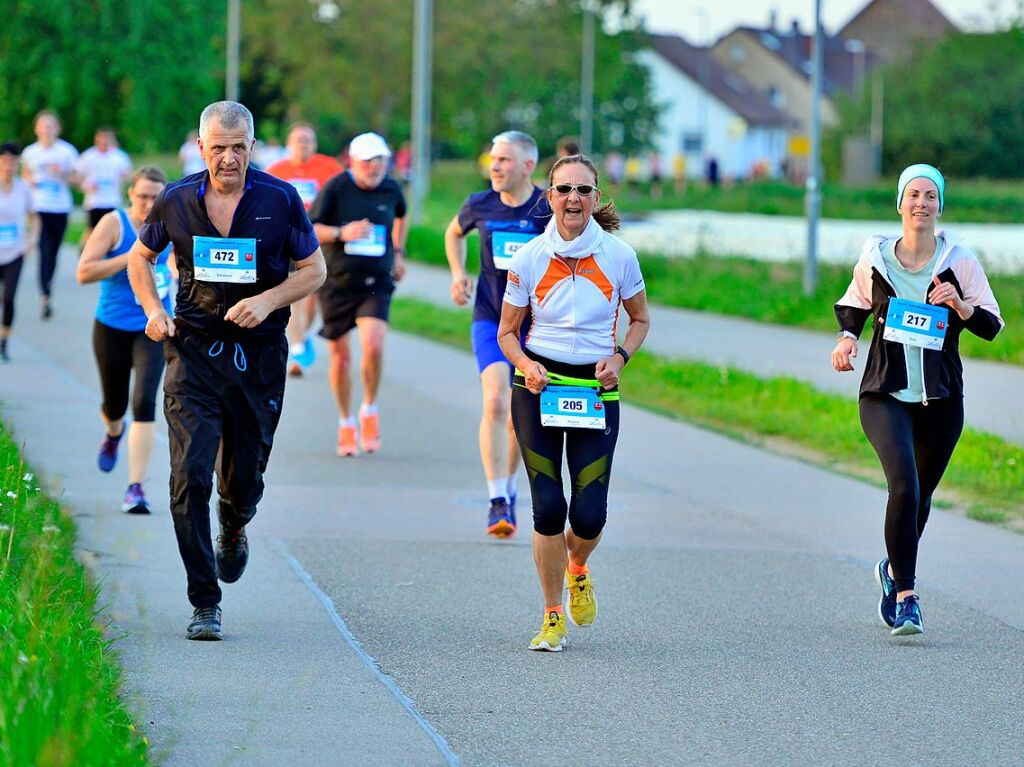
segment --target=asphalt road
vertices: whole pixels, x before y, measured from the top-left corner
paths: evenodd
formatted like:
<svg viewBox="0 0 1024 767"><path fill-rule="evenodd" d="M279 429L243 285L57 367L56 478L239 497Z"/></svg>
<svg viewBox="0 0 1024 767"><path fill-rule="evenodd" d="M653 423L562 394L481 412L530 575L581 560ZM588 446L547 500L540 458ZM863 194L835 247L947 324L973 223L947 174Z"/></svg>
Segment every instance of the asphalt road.
<svg viewBox="0 0 1024 767"><path fill-rule="evenodd" d="M225 589L225 642L191 644L183 636L190 611L166 506L167 448L159 444L147 485L157 510L149 519L124 516L117 509L126 482L124 465L103 476L94 467L101 430L89 337L94 288L73 286L65 258L50 324L38 320L34 280L27 279L21 290L11 365L0 367L2 410L32 462L79 520L82 556L103 584L102 599L126 674L126 699L165 764L615 764L1020 764L1024 707L1024 538L936 510L926 534L918 572L926 634L895 640L877 620L872 565L882 554L882 490L642 411L624 376L624 415L605 538L591 562L602 611L593 628L572 630L573 643L564 654L529 653L525 648L540 622L542 603L524 530L510 542L491 541L483 533L487 503L475 444L480 394L469 355L413 338L392 334L382 398L384 450L378 455L341 460L334 455L335 421L321 357L308 378L290 382L261 510L249 528L253 559L242 581Z"/></svg>

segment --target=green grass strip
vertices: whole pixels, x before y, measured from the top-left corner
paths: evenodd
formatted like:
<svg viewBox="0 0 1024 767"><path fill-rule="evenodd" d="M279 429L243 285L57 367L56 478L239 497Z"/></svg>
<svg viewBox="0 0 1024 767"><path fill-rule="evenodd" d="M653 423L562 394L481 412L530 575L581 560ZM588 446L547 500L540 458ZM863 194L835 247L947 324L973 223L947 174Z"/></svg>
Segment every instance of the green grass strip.
<svg viewBox="0 0 1024 767"><path fill-rule="evenodd" d="M884 484L877 458L860 428L857 405L849 398L820 392L809 384L790 378L765 379L730 368L660 357L642 351L631 360L621 385L623 401L750 441L775 440L809 460ZM943 489L955 492L959 500L969 505L968 515L986 521L1007 522L1018 528L1024 524L1024 510L1019 489L1024 485L1024 448L988 434L966 429L943 481ZM448 309L414 299L398 298L392 304L391 325L397 330L462 348L469 350L470 311Z"/></svg>
<svg viewBox="0 0 1024 767"><path fill-rule="evenodd" d="M118 697L123 679L112 653L112 644L98 624L97 591L74 556L75 527L59 506L40 491L33 472L26 467L7 431L0 424L0 765L138 765L147 763L147 740L139 735Z"/></svg>

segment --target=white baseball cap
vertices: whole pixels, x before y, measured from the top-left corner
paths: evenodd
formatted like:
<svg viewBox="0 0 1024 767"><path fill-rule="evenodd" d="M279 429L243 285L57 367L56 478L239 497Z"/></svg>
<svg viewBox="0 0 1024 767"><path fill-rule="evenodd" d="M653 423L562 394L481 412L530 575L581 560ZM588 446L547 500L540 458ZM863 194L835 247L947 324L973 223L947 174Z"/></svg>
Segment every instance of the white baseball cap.
<svg viewBox="0 0 1024 767"><path fill-rule="evenodd" d="M349 146L349 154L351 158L358 160L370 160L377 157L390 157L392 153L383 137L373 132L367 132L354 137Z"/></svg>

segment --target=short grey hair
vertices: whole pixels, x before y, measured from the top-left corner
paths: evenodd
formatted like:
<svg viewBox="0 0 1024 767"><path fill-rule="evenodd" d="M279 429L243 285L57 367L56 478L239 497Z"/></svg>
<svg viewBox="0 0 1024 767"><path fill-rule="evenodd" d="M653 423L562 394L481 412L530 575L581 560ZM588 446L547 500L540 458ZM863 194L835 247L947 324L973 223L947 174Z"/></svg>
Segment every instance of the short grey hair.
<svg viewBox="0 0 1024 767"><path fill-rule="evenodd" d="M246 134L249 141L254 140L254 121L251 112L242 104L232 101L218 101L210 104L202 111L199 122L199 137L205 137L207 127L211 119L218 119L222 127L228 129L238 128L240 123L244 122L246 129Z"/></svg>
<svg viewBox="0 0 1024 767"><path fill-rule="evenodd" d="M533 160L536 164L539 158L539 154L537 144L534 138L525 132L510 130L498 134L492 140L492 144L503 143L509 143L516 144L521 147L527 158Z"/></svg>

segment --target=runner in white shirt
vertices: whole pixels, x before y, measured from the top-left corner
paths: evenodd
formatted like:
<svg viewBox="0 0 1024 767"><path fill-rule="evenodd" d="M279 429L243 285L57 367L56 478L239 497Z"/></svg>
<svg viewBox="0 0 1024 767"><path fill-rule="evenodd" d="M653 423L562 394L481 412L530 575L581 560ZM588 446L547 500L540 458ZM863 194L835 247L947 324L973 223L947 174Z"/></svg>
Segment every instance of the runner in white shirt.
<svg viewBox="0 0 1024 767"><path fill-rule="evenodd" d="M547 194L553 216L544 233L521 247L511 259L497 339L503 352L516 369L511 407L513 424L530 481L534 520L533 551L545 601L543 624L528 649L560 652L567 639L563 599L565 587L569 589L568 616L578 626L589 626L597 617L597 604L587 562L597 545L606 521L608 488L619 423L618 383L622 369L643 343L650 325L644 282L634 249L607 232L619 228L613 203L599 206L598 174L593 162L581 154L560 158L550 170ZM616 323L621 302L630 320L622 346L616 345ZM571 499L564 498L561 468L564 451L570 472ZM520 327L529 312L532 318L524 349L520 345Z"/></svg>
<svg viewBox="0 0 1024 767"><path fill-rule="evenodd" d="M72 145L60 139L61 124L55 112L44 110L35 117L35 131L38 141L28 146L22 154L22 174L31 187L34 207L41 219L39 280L41 295L41 309L43 320L52 317L51 296L52 277L56 269L57 257L67 226L68 216L73 206L69 183L75 180L75 168L79 155Z"/></svg>
<svg viewBox="0 0 1024 767"><path fill-rule="evenodd" d="M15 298L25 254L37 245L39 230L38 216L34 214L31 193L27 184L15 175L21 148L13 142L0 143L0 295L2 299L2 324L0 328L0 362L9 362L8 343L14 318Z"/></svg>
<svg viewBox="0 0 1024 767"><path fill-rule="evenodd" d="M80 186L85 195L83 206L88 213L88 227L83 236L83 242L102 217L123 204L123 185L132 173L132 164L130 158L118 145L114 129L107 127L100 127L96 132L94 138L94 146L83 152L76 165Z"/></svg>

